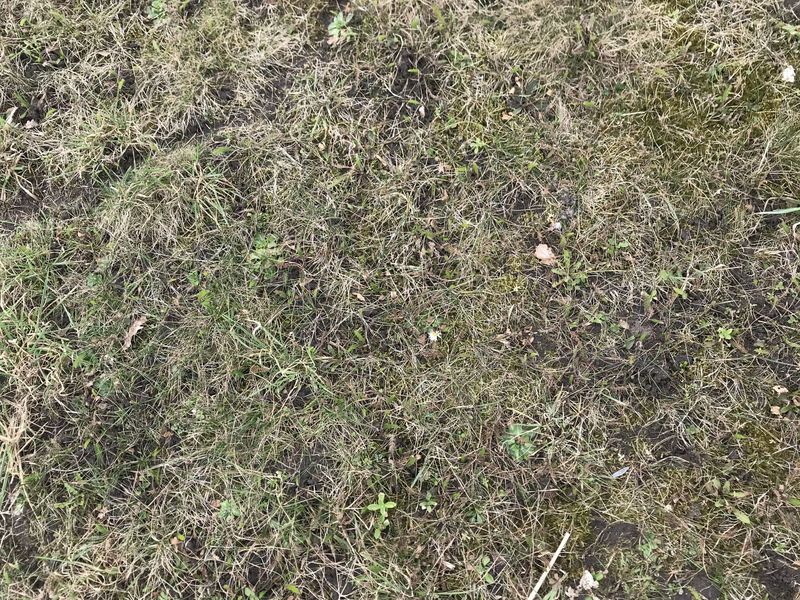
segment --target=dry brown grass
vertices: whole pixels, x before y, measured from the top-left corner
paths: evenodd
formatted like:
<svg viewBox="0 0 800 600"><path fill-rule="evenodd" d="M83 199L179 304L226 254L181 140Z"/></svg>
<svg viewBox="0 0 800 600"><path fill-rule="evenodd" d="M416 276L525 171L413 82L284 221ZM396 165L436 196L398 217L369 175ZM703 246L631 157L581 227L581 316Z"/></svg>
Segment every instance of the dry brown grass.
<svg viewBox="0 0 800 600"><path fill-rule="evenodd" d="M800 286L797 214L759 215L798 204L798 86L781 80L785 65L800 67L800 24L775 2L678 0L355 2L236 0L5 1L0 19L0 221L0 589L7 598L527 598L565 532L573 535L541 591L550 599L566 597L587 569L599 580L598 598L794 598L800 585L798 418L800 411ZM556 266L542 265L533 254L543 242L557 254ZM341 11L343 43L328 44L329 26ZM385 527L373 506L381 495L394 504ZM124 350L124 334L140 316L148 320Z"/></svg>

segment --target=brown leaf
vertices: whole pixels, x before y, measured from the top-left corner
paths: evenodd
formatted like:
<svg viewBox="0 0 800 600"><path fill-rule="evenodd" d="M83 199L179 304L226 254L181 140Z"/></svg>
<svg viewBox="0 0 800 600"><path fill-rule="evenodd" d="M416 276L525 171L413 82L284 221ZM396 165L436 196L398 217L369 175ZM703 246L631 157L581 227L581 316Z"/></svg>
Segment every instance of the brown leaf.
<svg viewBox="0 0 800 600"><path fill-rule="evenodd" d="M146 316L142 316L135 319L131 324L123 339L122 350L126 350L130 348L134 337L143 327L147 320Z"/></svg>
<svg viewBox="0 0 800 600"><path fill-rule="evenodd" d="M543 264L547 266L552 266L556 264L557 260L555 255L551 248L546 244L539 244L535 250L535 257Z"/></svg>

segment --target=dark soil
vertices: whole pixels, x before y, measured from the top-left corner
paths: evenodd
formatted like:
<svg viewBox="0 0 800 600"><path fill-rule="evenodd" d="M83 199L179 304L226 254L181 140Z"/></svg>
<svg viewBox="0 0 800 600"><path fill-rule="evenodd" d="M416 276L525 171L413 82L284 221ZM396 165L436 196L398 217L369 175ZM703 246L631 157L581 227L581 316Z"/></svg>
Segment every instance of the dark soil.
<svg viewBox="0 0 800 600"><path fill-rule="evenodd" d="M784 14L784 19L789 22L796 23L800 23L800 0L783 0Z"/></svg>
<svg viewBox="0 0 800 600"><path fill-rule="evenodd" d="M259 106L254 111L261 114L268 120L274 119L277 115L279 109L287 97L288 91L292 84L292 75L303 63L306 59L300 56L290 61L288 65L273 63L265 65L262 69L266 83L261 87L258 102Z"/></svg>
<svg viewBox="0 0 800 600"><path fill-rule="evenodd" d="M602 528L597 538L596 545L608 548L625 546L630 547L634 546L641 538L641 532L636 524L620 521L610 524L604 524L601 520L594 523L595 530Z"/></svg>
<svg viewBox="0 0 800 600"><path fill-rule="evenodd" d="M704 572L698 572L684 585L682 591L674 597L674 600L696 600L696 596L692 593L699 594L704 600L716 600L721 599L722 595L719 589L709 577Z"/></svg>
<svg viewBox="0 0 800 600"><path fill-rule="evenodd" d="M41 206L38 199L24 191L20 189L13 203L9 206L0 207L0 231L13 231L18 223L32 216L38 212Z"/></svg>
<svg viewBox="0 0 800 600"><path fill-rule="evenodd" d="M515 185L505 192L501 198L500 206L500 210L502 217L516 223L520 221L527 213L538 213L544 211L544 205L536 193L526 188Z"/></svg>
<svg viewBox="0 0 800 600"><path fill-rule="evenodd" d="M697 462L697 456L676 433L674 430L661 423L656 423L649 426L641 432L642 437L650 444L652 453L657 459L674 458L680 459L692 463Z"/></svg>
<svg viewBox="0 0 800 600"><path fill-rule="evenodd" d="M278 582L275 573L275 567L274 560L267 551L251 553L247 560L246 579L249 586L256 592L266 592L273 589Z"/></svg>
<svg viewBox="0 0 800 600"><path fill-rule="evenodd" d="M633 548L641 538L641 532L637 525L623 521L609 523L602 519L597 519L591 522L590 537L593 541L588 546L583 559L585 568L592 570L602 569L605 565L604 557L612 550L616 548Z"/></svg>
<svg viewBox="0 0 800 600"><path fill-rule="evenodd" d="M639 440L645 443L656 460L675 459L677 463L684 463L694 464L698 463L698 457L691 447L667 424L656 422L648 425L622 430L611 439L609 444L628 456L635 450L634 441Z"/></svg>
<svg viewBox="0 0 800 600"><path fill-rule="evenodd" d="M766 558L758 574L758 579L766 588L769 600L796 600L800 594L800 570L791 564L789 560L776 552L770 550L766 551Z"/></svg>

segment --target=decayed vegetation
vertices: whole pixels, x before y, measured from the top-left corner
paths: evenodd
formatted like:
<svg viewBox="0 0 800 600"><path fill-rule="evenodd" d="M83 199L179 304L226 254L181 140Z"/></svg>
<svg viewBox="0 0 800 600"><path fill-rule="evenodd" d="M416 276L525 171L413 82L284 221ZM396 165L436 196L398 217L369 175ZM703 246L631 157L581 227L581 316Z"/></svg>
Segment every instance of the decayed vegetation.
<svg viewBox="0 0 800 600"><path fill-rule="evenodd" d="M800 92L791 67L800 68L800 9L770 0L457 0L328 2L317 0L5 0L0 16L0 537L3 598L527 598L565 533L572 534L537 597L794 599L800 585L798 418L800 414L800 292L798 211Z"/></svg>

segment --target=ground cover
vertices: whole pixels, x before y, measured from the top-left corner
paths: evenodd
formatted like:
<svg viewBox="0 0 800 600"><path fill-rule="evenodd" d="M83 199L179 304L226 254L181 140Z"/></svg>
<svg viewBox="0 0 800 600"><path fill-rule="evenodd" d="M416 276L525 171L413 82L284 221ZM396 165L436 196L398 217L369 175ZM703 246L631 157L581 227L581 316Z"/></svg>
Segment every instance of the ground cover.
<svg viewBox="0 0 800 600"><path fill-rule="evenodd" d="M0 23L0 589L6 598L527 598L566 532L571 535L538 597L794 599L800 586L800 284L798 186L800 179L800 92L791 67L800 68L800 13L790 1L634 0L507 1L5 0ZM578 590L587 570L598 587Z"/></svg>

